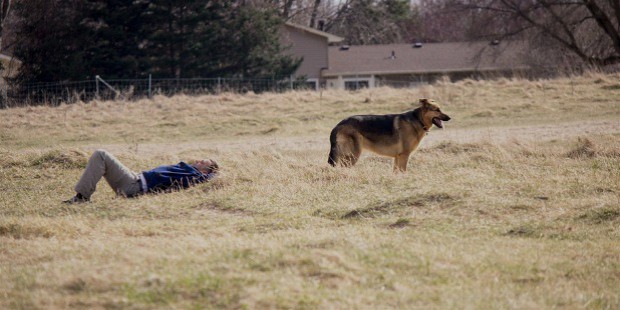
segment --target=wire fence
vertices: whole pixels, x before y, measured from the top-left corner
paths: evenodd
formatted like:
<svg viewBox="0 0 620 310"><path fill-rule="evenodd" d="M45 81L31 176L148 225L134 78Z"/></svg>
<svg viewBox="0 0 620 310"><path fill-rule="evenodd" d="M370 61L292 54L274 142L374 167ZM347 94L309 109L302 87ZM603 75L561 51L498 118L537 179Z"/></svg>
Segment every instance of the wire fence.
<svg viewBox="0 0 620 310"><path fill-rule="evenodd" d="M279 78L160 78L154 79L150 77L142 79L104 79L97 75L94 79L80 81L45 83L34 83L17 86L12 86L0 82L0 109L23 106L40 105L47 105L56 106L64 103L87 102L95 99L102 100L134 100L142 98L149 98L156 95L172 96L178 94L198 95L203 94L218 94L222 92L231 92L242 93L283 92L293 90L317 90L326 86L315 81L289 77ZM481 79L491 79L499 77L512 77L531 78L531 73L519 71L488 73L474 72L451 74L427 74L407 77L403 76L371 79L367 76L355 76L346 78L339 87L346 90L355 90L371 87L413 88L447 78L454 81L466 78Z"/></svg>
<svg viewBox="0 0 620 310"><path fill-rule="evenodd" d="M0 108L4 108L34 105L58 105L62 103L87 102L95 99L104 100L133 100L160 95L170 96L178 94L188 94L192 95L207 94L215 94L223 92L253 92L257 93L266 92L282 92L290 90L314 89L314 85L300 79L286 78L251 79L247 78L161 78L155 79L151 78L141 79L104 79L96 75L95 79L81 81L48 83L32 83L16 87L3 86L0 95Z"/></svg>

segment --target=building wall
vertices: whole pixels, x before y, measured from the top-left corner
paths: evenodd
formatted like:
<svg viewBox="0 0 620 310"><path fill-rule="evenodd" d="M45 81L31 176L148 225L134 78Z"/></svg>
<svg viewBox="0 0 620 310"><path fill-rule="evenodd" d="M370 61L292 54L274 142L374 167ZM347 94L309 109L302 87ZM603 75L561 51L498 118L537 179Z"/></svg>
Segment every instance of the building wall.
<svg viewBox="0 0 620 310"><path fill-rule="evenodd" d="M365 88L373 88L377 86L376 84L377 82L374 75L356 75L352 76L345 76L331 77L326 79L325 88L329 89L352 90L360 89Z"/></svg>
<svg viewBox="0 0 620 310"><path fill-rule="evenodd" d="M403 88L416 87L422 85L434 83L441 80L446 79L453 82L465 79L492 79L517 76L523 77L528 75L526 71L512 70L499 70L482 72L473 70L471 71L448 72L440 73L421 73L399 74L357 75L331 76L326 78L326 88L333 89L350 90L362 88L371 88L385 86L397 88L405 87Z"/></svg>
<svg viewBox="0 0 620 310"><path fill-rule="evenodd" d="M327 38L286 25L283 28L281 36L281 41L284 46L290 46L288 53L297 58L303 58L303 61L298 69L295 73L295 77L305 76L310 79L319 79L321 76L321 68L328 68L328 42Z"/></svg>

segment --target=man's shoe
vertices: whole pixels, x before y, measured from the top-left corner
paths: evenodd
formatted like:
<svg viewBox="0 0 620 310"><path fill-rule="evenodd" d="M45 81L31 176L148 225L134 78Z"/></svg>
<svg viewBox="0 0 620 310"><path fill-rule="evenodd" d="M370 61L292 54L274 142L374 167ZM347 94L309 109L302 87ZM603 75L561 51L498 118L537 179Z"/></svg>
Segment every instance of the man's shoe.
<svg viewBox="0 0 620 310"><path fill-rule="evenodd" d="M89 198L85 197L78 193L73 197L70 199L63 201L64 203L68 204L72 204L89 202L90 200Z"/></svg>

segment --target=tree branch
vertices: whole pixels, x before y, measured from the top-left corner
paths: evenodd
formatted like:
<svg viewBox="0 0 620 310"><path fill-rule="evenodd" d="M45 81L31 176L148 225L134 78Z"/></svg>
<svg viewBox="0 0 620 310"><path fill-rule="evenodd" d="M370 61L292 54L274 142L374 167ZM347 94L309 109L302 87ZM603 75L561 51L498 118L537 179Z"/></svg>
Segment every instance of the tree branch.
<svg viewBox="0 0 620 310"><path fill-rule="evenodd" d="M594 0L583 0L586 7L592 14L595 19L599 25L603 30L612 40L615 51L620 54L620 34L617 30L614 25L609 18L602 9L598 6ZM620 15L620 10L616 10L616 16ZM616 7L620 6L617 2L615 5Z"/></svg>

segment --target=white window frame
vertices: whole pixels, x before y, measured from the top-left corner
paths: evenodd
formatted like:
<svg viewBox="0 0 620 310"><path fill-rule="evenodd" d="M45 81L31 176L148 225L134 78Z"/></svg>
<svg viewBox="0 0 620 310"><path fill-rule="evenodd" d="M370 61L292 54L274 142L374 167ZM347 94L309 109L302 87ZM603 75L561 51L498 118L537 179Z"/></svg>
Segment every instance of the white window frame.
<svg viewBox="0 0 620 310"><path fill-rule="evenodd" d="M349 82L365 82L368 84L368 88L374 88L375 86L375 76L373 75L363 75L361 76L353 76L345 77L341 80L343 81L342 86L343 89L346 90L346 83Z"/></svg>
<svg viewBox="0 0 620 310"><path fill-rule="evenodd" d="M314 83L314 90L317 91L319 90L319 79L317 78L308 78L310 79L306 79L306 83Z"/></svg>

